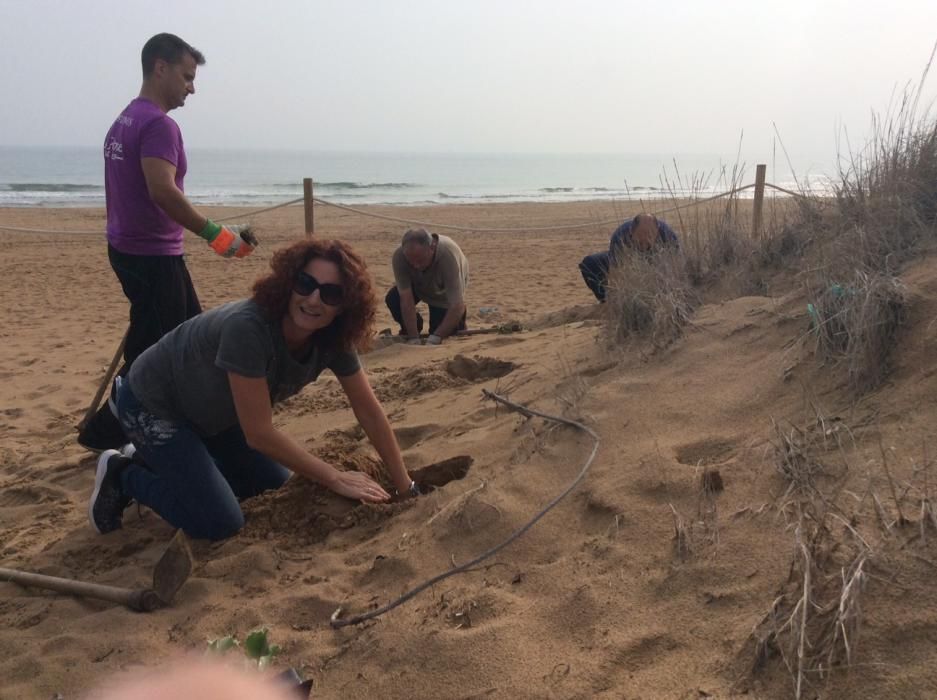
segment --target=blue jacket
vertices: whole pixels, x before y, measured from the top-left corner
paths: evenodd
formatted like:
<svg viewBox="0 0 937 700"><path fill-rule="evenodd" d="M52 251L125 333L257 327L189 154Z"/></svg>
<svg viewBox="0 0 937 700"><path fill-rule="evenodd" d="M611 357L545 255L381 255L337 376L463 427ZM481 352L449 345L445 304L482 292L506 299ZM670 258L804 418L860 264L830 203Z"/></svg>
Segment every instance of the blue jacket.
<svg viewBox="0 0 937 700"><path fill-rule="evenodd" d="M615 230L610 239L609 250L610 262L613 263L617 262L619 252L624 246L631 247L632 243L632 228L634 224L633 219L629 219L623 223ZM659 242L664 245L672 245L678 248L679 244L678 237L671 227L662 220L658 220Z"/></svg>

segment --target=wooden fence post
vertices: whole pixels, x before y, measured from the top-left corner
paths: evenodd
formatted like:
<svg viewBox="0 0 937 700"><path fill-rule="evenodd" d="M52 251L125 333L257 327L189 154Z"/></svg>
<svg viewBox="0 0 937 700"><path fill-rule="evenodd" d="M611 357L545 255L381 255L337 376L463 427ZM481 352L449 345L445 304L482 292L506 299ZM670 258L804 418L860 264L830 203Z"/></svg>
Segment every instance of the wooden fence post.
<svg viewBox="0 0 937 700"><path fill-rule="evenodd" d="M753 239L758 239L761 235L763 207L766 173L766 164L757 164L756 171L753 212L752 235Z"/></svg>
<svg viewBox="0 0 937 700"><path fill-rule="evenodd" d="M303 178L304 201L305 231L307 236L312 236L314 232L313 192L313 182L312 178Z"/></svg>

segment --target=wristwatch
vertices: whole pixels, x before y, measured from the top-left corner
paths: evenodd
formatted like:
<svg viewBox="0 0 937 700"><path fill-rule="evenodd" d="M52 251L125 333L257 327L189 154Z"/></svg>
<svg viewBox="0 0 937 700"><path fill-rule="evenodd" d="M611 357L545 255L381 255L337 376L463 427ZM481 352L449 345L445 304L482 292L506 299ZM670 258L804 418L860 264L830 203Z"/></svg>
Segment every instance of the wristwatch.
<svg viewBox="0 0 937 700"><path fill-rule="evenodd" d="M395 489L395 496L399 496L404 495L412 497L419 496L420 494L419 486L415 481L411 480L410 486L408 488L405 494L402 494L399 489Z"/></svg>

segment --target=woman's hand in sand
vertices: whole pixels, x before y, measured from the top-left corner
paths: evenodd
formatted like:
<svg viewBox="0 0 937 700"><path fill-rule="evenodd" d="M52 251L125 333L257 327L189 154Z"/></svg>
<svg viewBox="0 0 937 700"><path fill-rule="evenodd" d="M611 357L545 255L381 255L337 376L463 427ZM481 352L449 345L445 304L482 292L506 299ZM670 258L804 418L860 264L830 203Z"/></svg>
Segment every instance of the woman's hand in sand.
<svg viewBox="0 0 937 700"><path fill-rule="evenodd" d="M356 471L339 472L336 480L329 486L331 490L345 497L373 503L388 502L391 497L379 484L366 474Z"/></svg>

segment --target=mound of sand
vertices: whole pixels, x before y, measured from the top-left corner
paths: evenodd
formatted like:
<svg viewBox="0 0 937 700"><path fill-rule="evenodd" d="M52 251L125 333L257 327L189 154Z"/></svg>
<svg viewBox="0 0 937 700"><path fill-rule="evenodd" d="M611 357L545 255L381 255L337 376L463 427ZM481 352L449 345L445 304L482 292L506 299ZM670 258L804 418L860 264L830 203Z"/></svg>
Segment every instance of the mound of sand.
<svg viewBox="0 0 937 700"><path fill-rule="evenodd" d="M206 640L265 626L282 651L274 666L292 666L315 681L314 697L438 698L443 697L792 697L794 681L781 656L787 635L777 614L793 611L802 578L797 509L804 506L777 465L782 431L821 465L814 485L838 504L818 537L814 567L816 605L830 610L860 537L872 547L860 600L862 619L851 670L807 677L808 697L933 697L937 531L928 523L925 497L937 403L937 277L931 256L920 259L902 277L915 299L888 384L854 404L836 367L818 367L800 339L809 326L799 288L771 297L745 297L699 307L685 336L659 353L608 350L601 317L574 264L583 254L605 246L608 230L523 235L471 234L455 236L473 263L469 325L490 323L476 310L491 306L530 329L521 333L480 335L420 349L388 342L362 358L412 468L466 455L426 497L380 506L352 504L300 479L245 503L245 532L222 543L193 542L196 568L171 607L146 616L103 603L0 583L0 696L21 698L75 697L107 676L166 662L179 652L204 649ZM73 430L125 328L127 307L107 264L104 241L58 235L0 234L8 254L0 260L0 292L4 299L0 349L0 565L114 585L144 585L173 531L147 510L128 510L124 529L104 537L92 533L84 518L96 458L75 445ZM511 400L585 420L603 439L598 457L584 482L522 538L471 572L448 579L374 622L334 632L328 618L339 605L352 613L372 609L499 542L534 515L578 473L591 445L585 436L483 401L481 389L509 391ZM379 466L334 380L325 377L279 408L276 424L341 468L378 472ZM222 261L198 246L190 252L192 275L207 307L244 295L279 243L301 235L302 223L293 210L279 210L255 223L265 245L245 261ZM596 204L413 208L406 216L475 225L574 221L596 215ZM316 226L361 248L383 290L391 284L390 258L398 228L324 210ZM3 211L4 220L37 228L103 228L102 212ZM901 523L882 462L884 454L906 519ZM701 488L711 470L718 470L723 489Z"/></svg>

